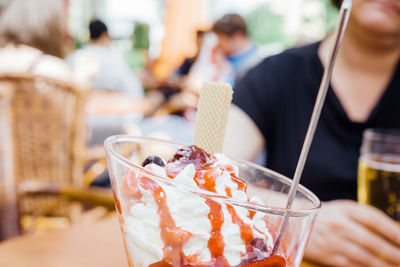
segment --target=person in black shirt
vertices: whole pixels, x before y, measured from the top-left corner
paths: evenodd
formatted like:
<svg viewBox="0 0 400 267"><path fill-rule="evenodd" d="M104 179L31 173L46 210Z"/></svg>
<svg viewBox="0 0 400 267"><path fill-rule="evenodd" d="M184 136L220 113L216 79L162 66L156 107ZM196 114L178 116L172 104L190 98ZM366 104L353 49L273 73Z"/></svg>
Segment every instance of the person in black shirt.
<svg viewBox="0 0 400 267"><path fill-rule="evenodd" d="M324 203L313 232L305 257L316 262L331 266L400 266L400 227L382 212L372 207L360 205L356 203L357 165L363 131L368 128L400 128L400 0L354 0L352 12L337 60L331 84L301 181L301 183L314 192ZM311 116L317 93L333 42L333 35L320 42L304 47L291 49L281 54L267 58L249 72L236 86L233 101L238 108L233 107L227 131L226 151L228 155L250 159L266 144L267 152L266 166L289 177L293 176Z"/></svg>

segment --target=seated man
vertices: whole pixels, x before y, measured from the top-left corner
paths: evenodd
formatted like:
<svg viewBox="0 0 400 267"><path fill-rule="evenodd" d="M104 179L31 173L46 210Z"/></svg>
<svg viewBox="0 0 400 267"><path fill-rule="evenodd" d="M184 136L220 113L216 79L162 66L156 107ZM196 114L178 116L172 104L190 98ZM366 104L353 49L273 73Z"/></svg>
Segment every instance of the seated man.
<svg viewBox="0 0 400 267"><path fill-rule="evenodd" d="M100 90L113 90L122 92L138 98L143 98L143 89L141 83L134 75L129 68L127 64L121 56L115 53L108 47L111 41L111 39L105 24L99 20L90 22L90 37L91 41L89 45L80 50L74 52L67 58L67 62L74 70L78 75L82 75L83 72L87 73L89 72L88 76L92 76L92 88ZM91 70L95 73L90 74Z"/></svg>

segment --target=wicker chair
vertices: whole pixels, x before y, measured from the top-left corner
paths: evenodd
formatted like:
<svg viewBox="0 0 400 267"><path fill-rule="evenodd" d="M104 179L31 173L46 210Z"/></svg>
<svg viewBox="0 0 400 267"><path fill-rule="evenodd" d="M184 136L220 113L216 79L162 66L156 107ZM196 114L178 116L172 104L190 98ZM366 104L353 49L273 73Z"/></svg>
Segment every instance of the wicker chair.
<svg viewBox="0 0 400 267"><path fill-rule="evenodd" d="M16 193L13 174L13 159L11 137L11 114L10 110L11 92L10 90L0 90L0 240L12 237L17 235L20 233L20 229L18 221L18 213Z"/></svg>
<svg viewBox="0 0 400 267"><path fill-rule="evenodd" d="M19 214L30 214L34 216L46 215L54 212L63 213L66 207L65 202L65 196L71 196L75 198L94 199L83 194L87 191L83 185L83 176L85 163L86 137L86 130L84 108L86 90L81 90L74 85L44 77L30 74L9 74L0 76L0 91L11 91L11 97L10 101L13 154L14 158L13 163L14 178L18 199ZM106 197L106 202L110 199Z"/></svg>

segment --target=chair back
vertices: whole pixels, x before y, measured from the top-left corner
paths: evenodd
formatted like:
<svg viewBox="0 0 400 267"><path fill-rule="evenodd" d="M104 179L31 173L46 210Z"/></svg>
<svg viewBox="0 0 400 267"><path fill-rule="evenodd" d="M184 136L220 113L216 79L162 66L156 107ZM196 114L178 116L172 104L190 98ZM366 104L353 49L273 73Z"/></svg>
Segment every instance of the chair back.
<svg viewBox="0 0 400 267"><path fill-rule="evenodd" d="M84 101L85 91L71 84L45 77L29 74L14 74L12 75L0 75L0 88L7 87L12 91L11 106L11 119L12 123L15 179L16 183L33 182L60 185L72 185L76 187L81 187L84 164L83 160L86 146L86 132L84 113Z"/></svg>

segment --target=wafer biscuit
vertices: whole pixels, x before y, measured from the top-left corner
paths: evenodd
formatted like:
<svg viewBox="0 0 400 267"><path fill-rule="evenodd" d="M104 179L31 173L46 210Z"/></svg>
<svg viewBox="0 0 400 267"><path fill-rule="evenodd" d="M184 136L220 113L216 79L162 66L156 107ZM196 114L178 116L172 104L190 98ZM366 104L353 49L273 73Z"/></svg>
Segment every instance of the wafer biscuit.
<svg viewBox="0 0 400 267"><path fill-rule="evenodd" d="M232 88L228 83L206 82L201 91L195 123L194 145L199 147L211 154L222 152L224 136L225 136L225 129L227 121L229 109L233 93Z"/></svg>

